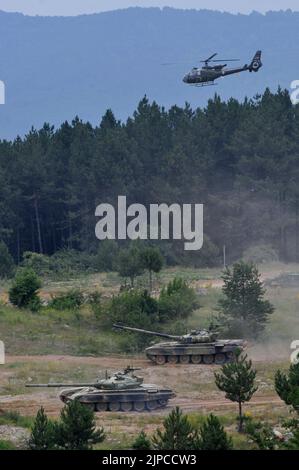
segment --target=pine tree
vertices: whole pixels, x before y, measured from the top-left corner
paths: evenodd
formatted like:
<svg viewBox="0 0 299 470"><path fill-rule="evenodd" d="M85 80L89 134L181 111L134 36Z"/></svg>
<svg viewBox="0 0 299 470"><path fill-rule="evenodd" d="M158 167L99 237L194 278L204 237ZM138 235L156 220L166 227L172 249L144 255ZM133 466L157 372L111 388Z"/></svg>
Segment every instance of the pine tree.
<svg viewBox="0 0 299 470"><path fill-rule="evenodd" d="M257 390L258 387L255 385L256 371L252 369L252 361L247 359L247 355L243 355L239 351L236 355L236 359L234 362L223 365L220 373L215 372L215 381L218 388L225 393L225 397L230 400L238 403L239 410L238 423L238 429L241 433L243 429L243 421L244 419L242 411L242 404L249 401Z"/></svg>
<svg viewBox="0 0 299 470"><path fill-rule="evenodd" d="M153 272L156 273L160 272L163 266L163 257L159 249L154 247L149 247L142 250L141 255L141 262L143 266L149 273L149 286L151 292L152 290L152 278Z"/></svg>
<svg viewBox="0 0 299 470"><path fill-rule="evenodd" d="M141 431L140 433L135 440L132 446L132 449L137 450L151 450L152 447L150 439L149 439L144 431Z"/></svg>
<svg viewBox="0 0 299 470"><path fill-rule="evenodd" d="M184 416L179 407L176 407L165 419L163 423L164 430L157 429L156 433L152 439L154 449L161 450L186 450L193 449L197 438L197 434L191 423L189 421L187 416Z"/></svg>
<svg viewBox="0 0 299 470"><path fill-rule="evenodd" d="M299 362L291 365L287 374L284 373L278 370L275 375L275 387L276 391L279 396L288 406L292 406L295 411L299 414Z"/></svg>
<svg viewBox="0 0 299 470"><path fill-rule="evenodd" d="M0 240L0 279L9 277L13 274L14 268L14 262L12 257L6 245L3 241Z"/></svg>
<svg viewBox="0 0 299 470"><path fill-rule="evenodd" d="M232 449L232 441L225 431L218 418L212 414L210 414L204 423L200 426L199 430L198 449L201 450L228 450Z"/></svg>
<svg viewBox="0 0 299 470"><path fill-rule="evenodd" d="M132 247L129 249L124 249L120 251L118 258L118 272L120 276L125 278L129 278L131 283L131 287L134 287L134 282L136 277L141 275L144 270L141 263L140 251L136 247Z"/></svg>
<svg viewBox="0 0 299 470"><path fill-rule="evenodd" d="M224 322L228 322L229 326L232 330L237 327L238 331L234 331L239 334L242 333L256 337L264 328L269 315L273 313L274 308L268 300L264 300L265 291L262 284L258 270L254 265L241 262L234 264L232 270L228 268L224 271L222 278L224 282L222 290L224 298L219 301L219 305L222 316Z"/></svg>
<svg viewBox="0 0 299 470"><path fill-rule="evenodd" d="M58 434L58 443L61 448L67 450L90 450L93 444L102 442L105 438L105 433L103 428L96 429L96 425L94 413L91 409L83 405L77 400L71 401L62 409L60 419Z"/></svg>
<svg viewBox="0 0 299 470"><path fill-rule="evenodd" d="M55 448L56 434L55 429L55 425L50 421L45 413L44 409L45 408L41 407L36 416L31 432L30 438L28 443L30 450L50 450Z"/></svg>

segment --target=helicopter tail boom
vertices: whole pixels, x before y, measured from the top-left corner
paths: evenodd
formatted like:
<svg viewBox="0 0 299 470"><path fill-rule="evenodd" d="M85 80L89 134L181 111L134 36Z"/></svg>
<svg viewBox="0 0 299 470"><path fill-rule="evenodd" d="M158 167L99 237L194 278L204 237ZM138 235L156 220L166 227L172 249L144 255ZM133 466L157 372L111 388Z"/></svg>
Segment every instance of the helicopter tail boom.
<svg viewBox="0 0 299 470"><path fill-rule="evenodd" d="M262 52L260 51L261 50L257 51L249 66L249 71L252 72L258 72L258 70L262 67L261 56Z"/></svg>

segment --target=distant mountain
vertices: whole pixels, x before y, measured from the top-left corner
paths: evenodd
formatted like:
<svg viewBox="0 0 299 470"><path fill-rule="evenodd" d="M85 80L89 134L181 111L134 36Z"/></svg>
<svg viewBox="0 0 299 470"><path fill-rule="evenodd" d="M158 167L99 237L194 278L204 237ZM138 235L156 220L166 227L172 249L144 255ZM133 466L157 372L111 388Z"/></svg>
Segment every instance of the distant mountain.
<svg viewBox="0 0 299 470"><path fill-rule="evenodd" d="M235 15L209 11L131 8L112 12L74 17L28 17L24 15L0 12L0 79L6 83L6 105L0 107L0 138L12 138L29 130L31 126L39 127L45 121L58 125L64 120L70 120L76 115L95 124L107 108L112 108L118 118L125 119L134 109L144 94L167 107L174 104L182 105L188 100L193 106L202 105L217 91L223 98L251 96L264 90L267 85L274 90L279 85L289 88L291 81L299 78L298 60L299 52L299 13L285 12L270 12L266 14ZM242 64L249 61L257 49L262 49L264 66L258 74L246 73L221 80L218 86L201 89L190 87L182 83L182 75L200 60L217 51L220 58L239 57ZM173 66L162 66L166 62L180 62Z"/></svg>

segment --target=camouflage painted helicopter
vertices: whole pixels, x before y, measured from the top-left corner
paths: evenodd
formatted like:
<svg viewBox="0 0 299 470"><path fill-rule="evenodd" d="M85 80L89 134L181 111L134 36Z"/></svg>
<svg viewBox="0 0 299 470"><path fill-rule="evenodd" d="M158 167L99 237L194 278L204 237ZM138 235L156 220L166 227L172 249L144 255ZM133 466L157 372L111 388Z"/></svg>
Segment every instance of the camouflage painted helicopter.
<svg viewBox="0 0 299 470"><path fill-rule="evenodd" d="M214 82L216 79L230 75L237 74L241 72L247 71L252 72L258 72L262 66L261 57L262 51L257 51L255 55L250 64L246 64L242 67L234 68L226 68L227 64L226 63L217 65L210 65L213 61L213 63L220 62L237 61L240 59L230 59L214 60L214 57L218 54L216 53L214 54L207 59L202 61L205 65L201 68L195 67L187 74L183 77L183 82L187 84L200 87L216 85Z"/></svg>

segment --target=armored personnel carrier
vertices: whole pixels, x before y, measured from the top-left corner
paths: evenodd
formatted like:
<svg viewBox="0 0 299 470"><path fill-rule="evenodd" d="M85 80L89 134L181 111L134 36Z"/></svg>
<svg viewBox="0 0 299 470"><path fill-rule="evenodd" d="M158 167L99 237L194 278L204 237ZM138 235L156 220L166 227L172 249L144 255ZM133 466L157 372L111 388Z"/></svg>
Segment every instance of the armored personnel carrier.
<svg viewBox="0 0 299 470"><path fill-rule="evenodd" d="M69 384L58 383L38 384L26 384L27 387L55 387L63 388L59 395L60 399L65 403L75 399L84 405L91 407L96 412L110 411L114 412L121 411L127 412L134 411L152 411L158 408L162 408L166 406L169 399L174 398L175 394L172 390L160 388L155 385L147 384L143 384L143 378L139 377L134 374L135 369L128 367L123 371L117 372L111 376L104 379L99 379L93 383Z"/></svg>
<svg viewBox="0 0 299 470"><path fill-rule="evenodd" d="M181 336L177 336L124 326L120 324L113 324L114 328L121 330L125 330L169 339L170 341L158 343L145 349L147 357L156 364L163 365L166 363L174 364L178 363L183 364L191 363L196 364L204 363L202 364L223 364L233 360L237 350L243 350L246 344L243 340L235 339L217 339L217 333L206 330L193 330L188 334Z"/></svg>

